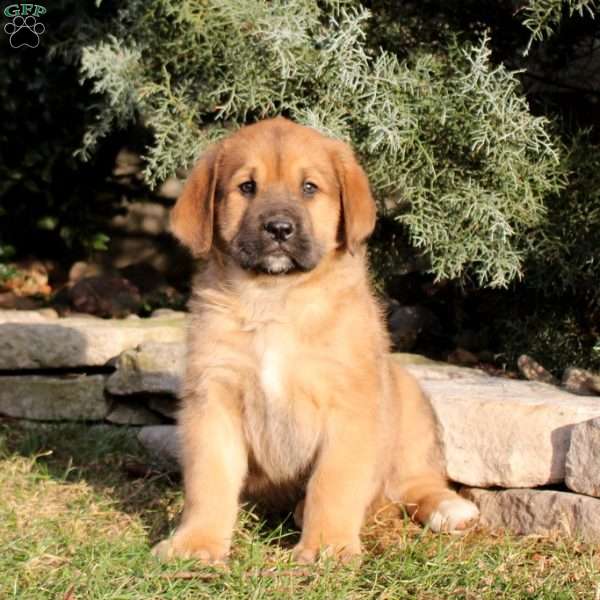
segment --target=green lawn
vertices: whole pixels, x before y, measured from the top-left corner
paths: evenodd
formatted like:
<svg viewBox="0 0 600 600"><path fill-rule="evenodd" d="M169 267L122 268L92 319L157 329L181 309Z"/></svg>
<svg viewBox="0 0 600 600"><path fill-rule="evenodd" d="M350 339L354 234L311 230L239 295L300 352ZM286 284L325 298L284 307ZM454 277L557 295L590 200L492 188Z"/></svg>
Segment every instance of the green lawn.
<svg viewBox="0 0 600 600"><path fill-rule="evenodd" d="M364 536L368 551L360 567L343 567L327 561L310 568L293 566L289 561L289 548L298 537L288 518L259 516L250 509L243 513L229 568L221 571L205 569L189 561L162 566L150 554L150 547L174 526L183 501L177 481L152 466L128 429L75 426L42 426L25 428L14 423L0 424L0 598L77 600L100 599L152 599L251 598L356 599L531 598L539 599L586 598L600 600L600 548L562 539L520 538L480 530L461 537L435 535L405 522L379 522L367 527Z"/></svg>

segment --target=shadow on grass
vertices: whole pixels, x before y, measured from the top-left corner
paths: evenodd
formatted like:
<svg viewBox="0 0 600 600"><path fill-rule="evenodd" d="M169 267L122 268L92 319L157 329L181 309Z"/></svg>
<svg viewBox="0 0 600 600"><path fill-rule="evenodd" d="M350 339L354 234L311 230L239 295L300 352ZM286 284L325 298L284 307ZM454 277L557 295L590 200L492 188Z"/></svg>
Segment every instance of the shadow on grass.
<svg viewBox="0 0 600 600"><path fill-rule="evenodd" d="M22 412L11 394L2 394L0 389L0 461L17 455L35 460L32 468L37 475L66 483L85 483L99 496L109 501L114 508L140 520L146 530L149 544L153 544L168 535L177 524L182 507L181 481L179 476L156 464L136 440L137 428L85 423L37 423L20 421L1 414L20 416ZM24 368L43 371L51 367L70 371L77 365L89 365L91 349L88 342L92 335L101 336L109 354L118 352L118 348L112 346L110 337L103 328L104 322L89 321L97 330L84 332L72 327L64 327L58 323L6 323L0 325L0 337L4 352L4 362L0 366L0 375L5 375L3 385L10 385L10 378ZM243 529L258 534L263 542L291 546L294 532L293 521L289 515L274 514L252 507L242 515ZM57 404L46 418L64 418L63 405ZM32 398L32 403L45 402L46 398Z"/></svg>
<svg viewBox="0 0 600 600"><path fill-rule="evenodd" d="M36 460L33 468L37 474L65 483L87 483L97 495L109 500L115 509L140 519L147 531L148 543L152 545L167 536L177 524L183 504L180 475L157 465L136 439L137 429L117 426L80 424L33 424L0 418L0 460L16 455ZM274 513L254 505L245 505L244 526L265 543L289 548L297 541L298 533L290 513Z"/></svg>

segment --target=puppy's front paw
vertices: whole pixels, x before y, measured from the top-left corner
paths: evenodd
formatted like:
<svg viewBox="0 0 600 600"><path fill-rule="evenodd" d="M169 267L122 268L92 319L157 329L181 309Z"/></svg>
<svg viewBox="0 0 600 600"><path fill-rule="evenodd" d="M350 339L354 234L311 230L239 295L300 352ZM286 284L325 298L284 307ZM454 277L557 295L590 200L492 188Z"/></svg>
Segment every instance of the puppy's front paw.
<svg viewBox="0 0 600 600"><path fill-rule="evenodd" d="M162 561L169 561L177 558L188 559L196 559L205 564L218 565L226 563L229 550L229 545L223 541L217 541L209 539L201 535L182 532L177 532L170 538L166 539L154 546L152 550L152 554Z"/></svg>
<svg viewBox="0 0 600 600"><path fill-rule="evenodd" d="M320 556L325 556L334 558L340 562L345 563L360 563L361 548L359 541L349 541L346 543L324 544L319 546L315 546L304 544L301 542L293 549L293 558L295 562L303 564L308 564L316 562Z"/></svg>
<svg viewBox="0 0 600 600"><path fill-rule="evenodd" d="M308 564L312 563L316 561L318 557L318 548L311 547L307 547L300 543L293 548L292 555L294 562L302 564Z"/></svg>
<svg viewBox="0 0 600 600"><path fill-rule="evenodd" d="M458 498L442 501L437 507L429 516L426 523L432 531L450 533L463 531L474 525L477 521L479 517L479 511L476 505L466 499L458 497Z"/></svg>

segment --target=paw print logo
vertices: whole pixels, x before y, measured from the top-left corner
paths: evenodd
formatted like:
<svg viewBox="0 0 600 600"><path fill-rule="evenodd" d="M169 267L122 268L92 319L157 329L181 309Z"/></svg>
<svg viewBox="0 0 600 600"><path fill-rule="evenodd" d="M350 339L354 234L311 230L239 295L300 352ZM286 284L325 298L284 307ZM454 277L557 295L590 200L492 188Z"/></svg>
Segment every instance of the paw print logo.
<svg viewBox="0 0 600 600"><path fill-rule="evenodd" d="M15 16L10 23L5 23L4 30L9 36L9 41L12 48L19 48L25 46L32 48L38 47L40 41L40 37L45 31L45 27L43 23L37 21L36 16L30 15L25 17L19 16Z"/></svg>

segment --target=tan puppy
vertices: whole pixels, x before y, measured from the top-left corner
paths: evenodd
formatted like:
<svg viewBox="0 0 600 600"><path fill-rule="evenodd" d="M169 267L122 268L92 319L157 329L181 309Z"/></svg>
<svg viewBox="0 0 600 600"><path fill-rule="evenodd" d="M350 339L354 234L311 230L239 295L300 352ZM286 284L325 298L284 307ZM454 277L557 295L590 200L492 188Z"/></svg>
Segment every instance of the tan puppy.
<svg viewBox="0 0 600 600"><path fill-rule="evenodd" d="M303 523L301 539L295 550L296 560L312 562L323 549L345 558L361 553L360 528L369 508L388 502L404 504L413 517L436 531L462 529L478 517L477 508L448 488L434 416L416 381L388 357L388 336L367 273L364 243L375 224L375 207L366 176L347 145L281 118L247 126L209 150L196 166L172 213L172 231L197 255L208 260L193 289L187 368L179 423L186 504L181 524L173 536L155 547L159 557L196 557L209 563L227 558L242 492L271 503L297 505L296 516Z"/></svg>

